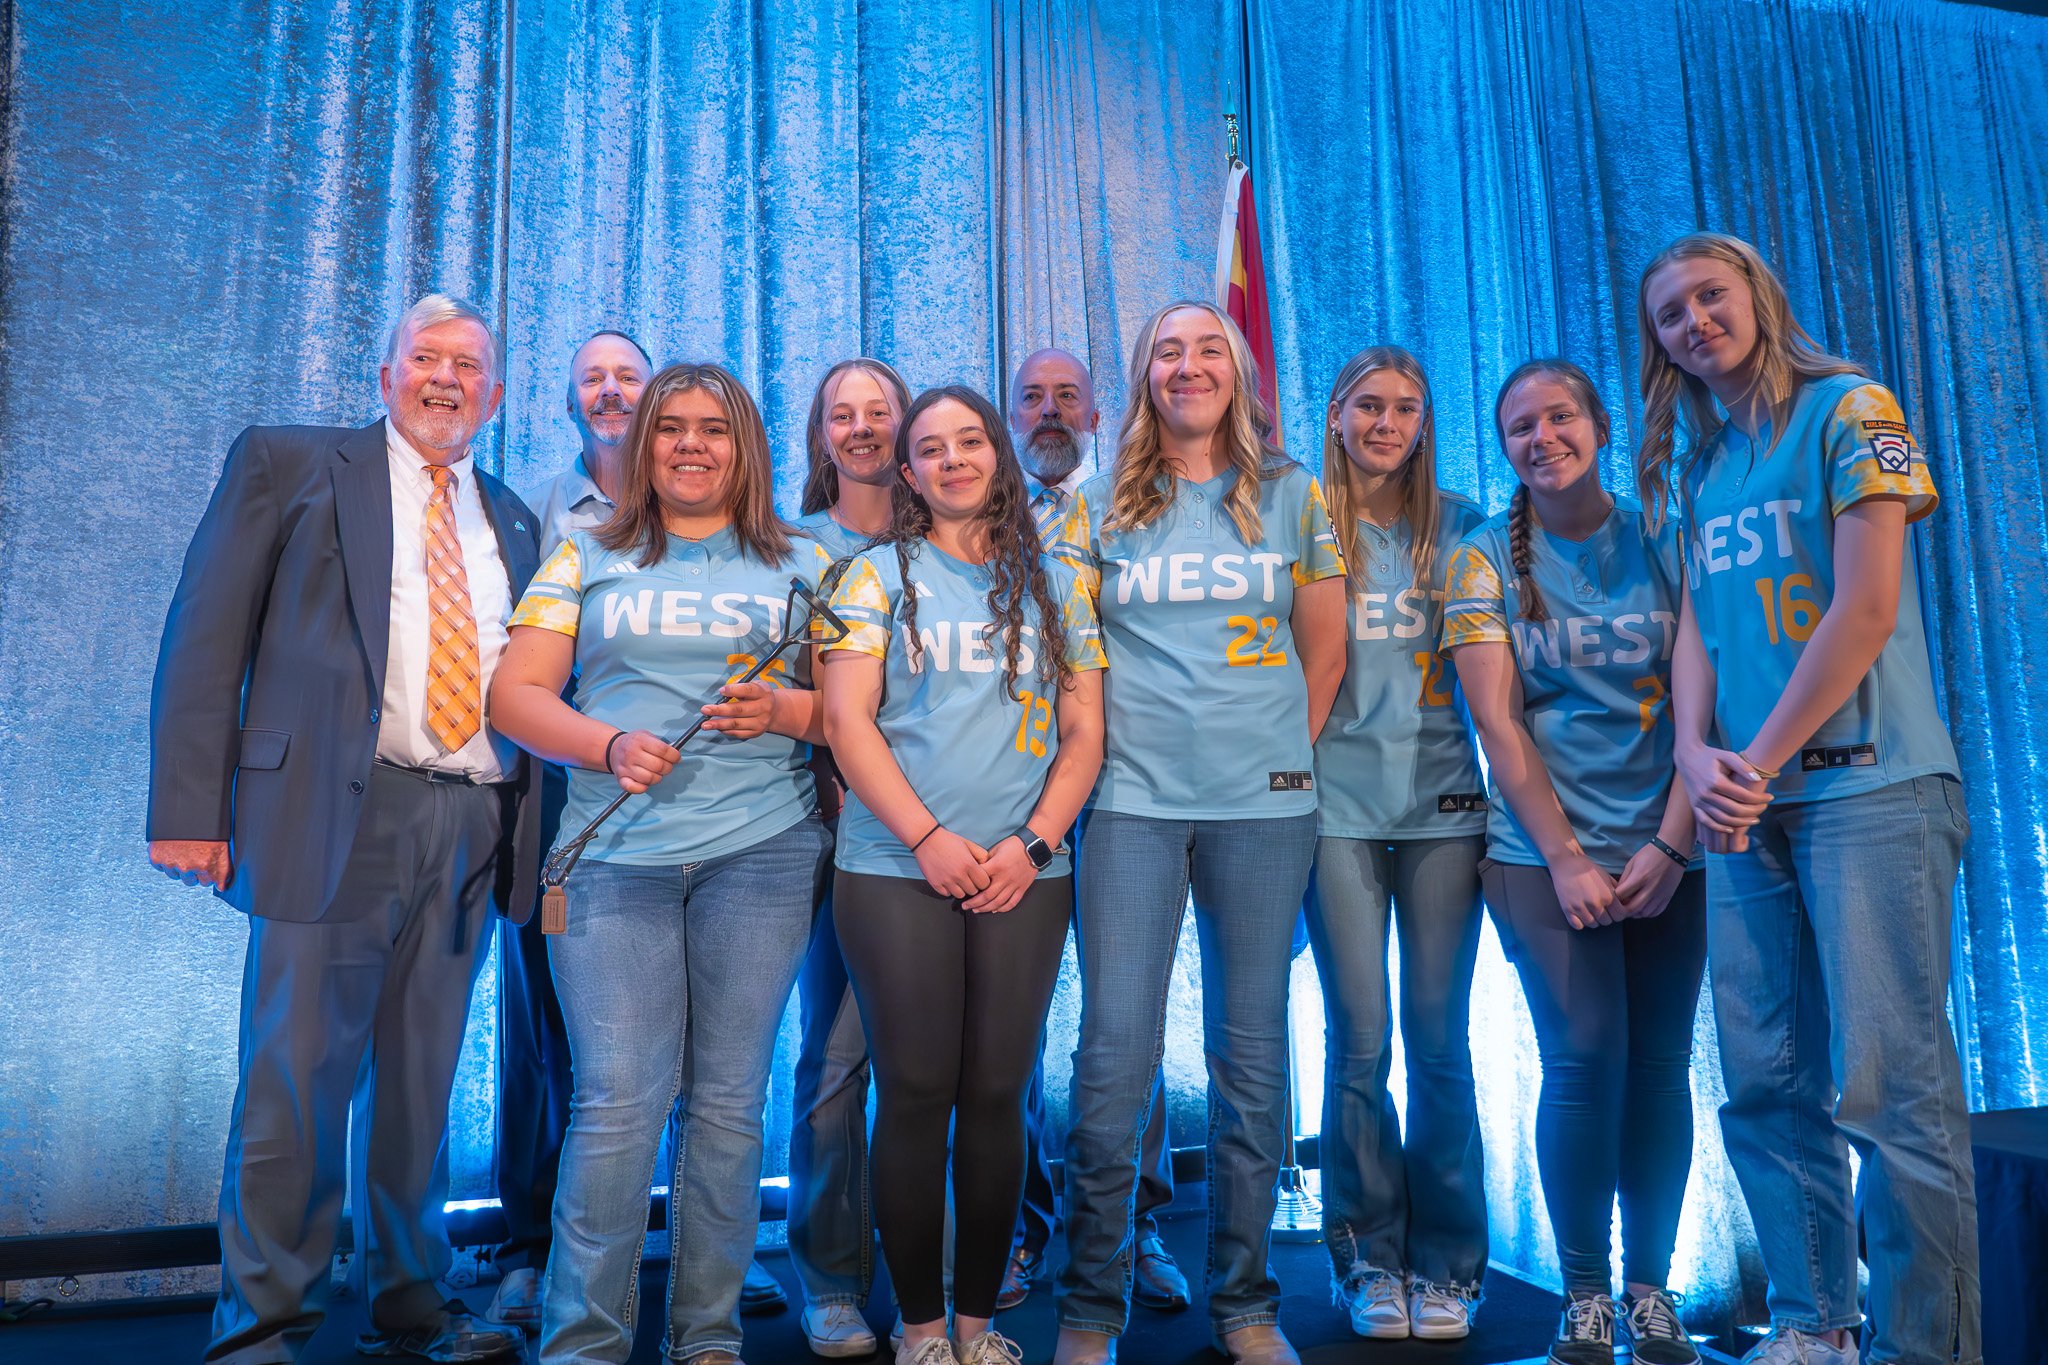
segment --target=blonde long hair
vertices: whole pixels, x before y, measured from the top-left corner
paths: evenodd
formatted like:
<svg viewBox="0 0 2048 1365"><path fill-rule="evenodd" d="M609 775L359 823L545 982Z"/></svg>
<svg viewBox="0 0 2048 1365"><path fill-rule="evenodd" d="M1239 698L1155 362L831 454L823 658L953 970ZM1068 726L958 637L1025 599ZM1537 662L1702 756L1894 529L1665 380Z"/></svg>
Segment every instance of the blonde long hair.
<svg viewBox="0 0 2048 1365"><path fill-rule="evenodd" d="M1732 268L1750 288L1757 332L1753 386L1766 402L1774 439L1783 430L1799 388L1808 380L1843 374L1866 374L1861 366L1823 350L1792 315L1789 299L1782 282L1753 246L1737 237L1716 233L1693 233L1677 239L1657 254L1641 272L1638 290L1638 323L1641 343L1640 386L1644 401L1644 432L1635 459L1638 491L1649 502L1652 527L1660 526L1669 508L1674 485L1683 486L1707 441L1725 425L1715 398L1703 380L1684 371L1666 352L1651 316L1648 295L1650 282L1661 269L1686 259L1712 259ZM1681 408L1687 442L1686 460L1677 462L1677 437Z"/></svg>
<svg viewBox="0 0 2048 1365"><path fill-rule="evenodd" d="M597 531L599 542L612 551L633 550L644 567L662 561L668 552L668 531L655 484L654 444L662 405L675 394L702 388L720 404L730 424L734 458L725 495L733 529L746 554L757 562L779 567L791 552L790 529L774 511L772 466L767 435L757 408L743 383L729 369L715 363L683 363L666 366L645 386L624 439L621 497L613 514Z"/></svg>
<svg viewBox="0 0 2048 1365"><path fill-rule="evenodd" d="M1367 377L1384 370L1393 370L1414 384L1422 396L1423 412L1416 438L1396 477L1401 481L1403 511L1412 532L1413 586L1434 586L1437 532L1441 521L1442 495L1437 483L1433 399L1423 367L1414 355L1401 347L1375 346L1357 353L1338 371L1329 396L1323 446L1323 479L1339 549L1354 585L1363 582L1365 556L1359 553L1357 523L1364 503L1360 486L1364 477L1343 450L1340 425L1342 404Z"/></svg>
<svg viewBox="0 0 2048 1365"><path fill-rule="evenodd" d="M1129 400L1119 433L1111 506L1103 527L1110 530L1142 528L1158 518L1173 500L1174 474L1162 448L1159 417L1150 392L1149 369L1159 327L1167 316L1182 309L1198 309L1215 320L1230 350L1234 373L1233 393L1218 431L1227 465L1238 473L1225 498L1225 508L1245 543L1257 544L1262 534L1259 500L1259 481L1275 477L1294 463L1272 442L1273 419L1257 393L1257 366L1238 326L1211 304L1182 299L1160 309L1142 326L1133 349L1128 379Z"/></svg>

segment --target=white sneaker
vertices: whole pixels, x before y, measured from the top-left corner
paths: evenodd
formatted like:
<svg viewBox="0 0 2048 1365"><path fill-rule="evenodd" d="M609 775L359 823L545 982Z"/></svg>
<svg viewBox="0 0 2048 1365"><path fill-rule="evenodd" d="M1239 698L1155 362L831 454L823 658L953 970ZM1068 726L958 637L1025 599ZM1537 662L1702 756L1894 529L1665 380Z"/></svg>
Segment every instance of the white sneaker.
<svg viewBox="0 0 2048 1365"><path fill-rule="evenodd" d="M877 1349L876 1337L857 1309L848 1304L832 1303L806 1306L801 1315L801 1325L810 1350L815 1355L826 1358L853 1358L871 1356Z"/></svg>
<svg viewBox="0 0 2048 1365"><path fill-rule="evenodd" d="M1364 1338L1385 1340L1406 1339L1412 1334L1405 1275L1380 1269L1363 1262L1355 1262L1344 1279L1333 1286L1333 1302L1346 1310L1354 1333Z"/></svg>
<svg viewBox="0 0 2048 1365"><path fill-rule="evenodd" d="M535 1268L517 1268L504 1275L484 1316L487 1321L528 1331L537 1331L541 1316L541 1277Z"/></svg>
<svg viewBox="0 0 2048 1365"><path fill-rule="evenodd" d="M1456 1288L1417 1278L1410 1284L1408 1312L1411 1333L1415 1338L1440 1340L1464 1338L1469 1334L1474 1301Z"/></svg>
<svg viewBox="0 0 2048 1365"><path fill-rule="evenodd" d="M1858 1365L1860 1355L1852 1337L1848 1347L1835 1347L1823 1336L1811 1334L1788 1327L1778 1327L1742 1358L1742 1365Z"/></svg>
<svg viewBox="0 0 2048 1365"><path fill-rule="evenodd" d="M938 1337L925 1339L913 1342L906 1339L897 1341L894 1354L895 1365L960 1365L948 1338Z"/></svg>
<svg viewBox="0 0 2048 1365"><path fill-rule="evenodd" d="M992 1330L980 1334L965 1344L957 1353L958 1365L1021 1365L1023 1354L1020 1346Z"/></svg>

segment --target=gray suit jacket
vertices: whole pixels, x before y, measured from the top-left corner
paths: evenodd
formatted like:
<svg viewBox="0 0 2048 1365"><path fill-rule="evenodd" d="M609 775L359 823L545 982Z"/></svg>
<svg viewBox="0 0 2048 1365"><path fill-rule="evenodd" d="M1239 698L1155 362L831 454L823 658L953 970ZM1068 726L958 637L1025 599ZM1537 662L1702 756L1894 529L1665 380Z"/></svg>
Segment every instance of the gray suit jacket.
<svg viewBox="0 0 2048 1365"><path fill-rule="evenodd" d="M235 871L222 898L248 914L309 923L326 917L355 838L376 748L389 638L393 516L384 420L364 428L250 427L237 439L187 553L162 638L152 698L148 838L230 841ZM537 766L522 754L515 780L516 806L495 869L495 901L501 914L522 923L534 909L540 852ZM538 566L538 520L502 483L478 470L478 482L516 603Z"/></svg>

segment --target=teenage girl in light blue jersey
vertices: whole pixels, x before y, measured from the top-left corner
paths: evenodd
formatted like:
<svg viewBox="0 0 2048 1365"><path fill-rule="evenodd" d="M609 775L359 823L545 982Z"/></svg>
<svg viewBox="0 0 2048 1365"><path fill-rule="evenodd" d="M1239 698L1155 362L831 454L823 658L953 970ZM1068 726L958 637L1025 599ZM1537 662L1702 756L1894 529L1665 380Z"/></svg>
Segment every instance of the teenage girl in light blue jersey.
<svg viewBox="0 0 2048 1365"><path fill-rule="evenodd" d="M757 1233L763 1109L778 1026L807 941L828 847L803 758L823 733L815 693L789 685L791 671L773 666L757 683L724 685L725 702L702 704L724 681L747 670L779 635L791 577L818 585L830 561L774 515L767 437L749 395L733 374L714 364L667 367L645 387L630 430L618 512L598 531L575 531L540 569L519 606L490 699L492 724L538 757L571 768L564 831L578 830L621 788L636 795L604 826L570 876L568 930L551 941L551 966L569 1037L574 1083L542 1310L541 1361L623 1359L632 1344L649 1181L664 1123L689 1074L673 1174L668 1341L678 1360L741 1349L737 1301ZM703 710L707 729L681 754L660 737L683 730ZM574 675L573 705L560 696Z"/></svg>
<svg viewBox="0 0 2048 1365"><path fill-rule="evenodd" d="M1348 661L1344 681L1315 749L1320 801L1316 865L1307 902L1309 931L1328 1015L1322 1144L1324 1230L1341 1300L1357 1333L1374 1338L1466 1336L1487 1261L1487 1217L1467 1020L1481 915L1478 863L1484 852L1484 788L1454 669L1437 650L1444 577L1451 549L1484 518L1474 503L1438 489L1431 392L1419 362L1404 349L1377 346L1357 354L1339 371L1330 394L1322 460L1331 514L1348 573ZM1393 1054L1387 958L1391 921L1399 920L1402 1026L1407 1075L1407 1134L1387 1088Z"/></svg>
<svg viewBox="0 0 2048 1365"><path fill-rule="evenodd" d="M1135 1155L1163 1045L1168 981L1192 885L1202 967L1206 1046L1215 1117L1210 1134L1210 1311L1220 1347L1235 1360L1280 1365L1297 1359L1277 1327L1278 1293L1267 1259L1286 1118L1285 1014L1290 947L1314 851L1316 796L1312 749L1344 671L1342 563L1317 480L1273 447L1249 352L1235 325L1207 304L1172 304L1146 322L1135 346L1115 468L1082 484L1060 548L1095 594L1107 653L1107 753L1088 823L1077 919L1084 1005L1076 1052L1066 1165L1069 1260L1060 1277L1060 1365L1095 1365L1112 1359L1129 1310Z"/></svg>
<svg viewBox="0 0 2048 1365"><path fill-rule="evenodd" d="M1684 533L1687 599L1675 685L1679 767L1709 842L1714 997L1728 1099L1721 1112L1724 1139L1759 1232L1775 1330L1749 1360L1841 1365L1857 1360L1859 1215L1869 1282L1865 1360L1972 1361L1980 1357L1978 1242L1968 1115L1947 1015L1953 890L1968 829L1954 752L1936 702L1906 526L1934 511L1938 494L1896 398L1850 362L1824 353L1793 318L1783 286L1751 246L1728 236L1682 237L1649 264L1638 292L1646 437L1638 454L1640 485L1674 507ZM1861 1187L1851 1193L1850 1146L1861 1156Z"/></svg>
<svg viewBox="0 0 2048 1365"><path fill-rule="evenodd" d="M1680 595L1675 536L1655 533L1636 503L1607 494L1597 468L1610 420L1589 378L1569 362L1539 359L1511 373L1496 399L1496 425L1519 484L1508 511L1467 536L1454 552L1446 586L1442 648L1455 658L1493 778L1483 883L1498 935L1524 986L1544 1066L1536 1129L1538 1166L1567 1294L1551 1365L1612 1365L1617 1328L1641 1365L1692 1365L1698 1358L1666 1286L1692 1154L1690 1054L1705 951L1704 873L1691 869L1694 821L1672 765L1673 728L1667 704ZM1611 1299L1610 1243L1617 1193L1622 1207L1624 1300Z"/></svg>
<svg viewBox="0 0 2048 1365"><path fill-rule="evenodd" d="M890 541L853 559L831 602L850 632L822 651L827 734L850 787L835 859L836 926L871 1044L878 1082L873 1184L878 1226L904 1322L899 1365L1015 1365L1018 1348L991 1328L1025 1177L1023 1096L1034 1067L1074 905L1065 838L1099 772L1102 750L1102 652L1092 604L1071 569L1042 557L1021 470L997 410L974 391L954 386L925 392L904 415ZM949 1144L956 1232L951 1286L958 1357L948 1337L944 1247Z"/></svg>
<svg viewBox="0 0 2048 1365"><path fill-rule="evenodd" d="M860 1016L839 948L828 879L798 982L802 1043L794 1072L789 1169L789 1254L805 1295L801 1324L812 1352L828 1359L869 1355L877 1344L860 1311L870 1292L877 1248L868 1191L868 1098L870 1058ZM840 574L852 557L889 529L892 488L900 482L894 442L910 397L897 371L880 361L860 356L831 366L815 390L805 430L808 471L796 527L824 547ZM835 833L844 789L830 751L816 747L810 763L827 829Z"/></svg>

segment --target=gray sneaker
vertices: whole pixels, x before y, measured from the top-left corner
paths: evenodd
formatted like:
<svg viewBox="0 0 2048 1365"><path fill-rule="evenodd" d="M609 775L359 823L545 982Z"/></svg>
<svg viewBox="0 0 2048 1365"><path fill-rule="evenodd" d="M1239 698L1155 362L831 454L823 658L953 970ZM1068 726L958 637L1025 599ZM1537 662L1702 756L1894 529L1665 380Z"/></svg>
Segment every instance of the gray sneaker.
<svg viewBox="0 0 2048 1365"><path fill-rule="evenodd" d="M1562 1314L1557 1338L1550 1347L1547 1359L1550 1365L1614 1365L1613 1343L1615 1316L1614 1300L1604 1293L1577 1292L1570 1297Z"/></svg>
<svg viewBox="0 0 2048 1365"><path fill-rule="evenodd" d="M1628 1346L1635 1365L1698 1365L1700 1357L1678 1314L1678 1296L1659 1290L1644 1296L1625 1299L1617 1304L1617 1327L1624 1343Z"/></svg>
<svg viewBox="0 0 2048 1365"><path fill-rule="evenodd" d="M1333 1302L1346 1310L1353 1332L1363 1338L1388 1340L1407 1339L1411 1331L1407 1282L1405 1275L1361 1262L1354 1263L1346 1276L1333 1287Z"/></svg>
<svg viewBox="0 0 2048 1365"><path fill-rule="evenodd" d="M1021 1365L1023 1354L1020 1346L997 1332L989 1329L962 1345L957 1353L958 1365Z"/></svg>
<svg viewBox="0 0 2048 1365"><path fill-rule="evenodd" d="M949 1340L946 1336L913 1341L906 1339L897 1341L894 1350L894 1365L960 1365Z"/></svg>
<svg viewBox="0 0 2048 1365"><path fill-rule="evenodd" d="M1860 1354L1853 1341L1847 1347L1835 1347L1823 1336L1808 1333L1788 1327L1777 1327L1762 1341L1742 1357L1742 1365L1859 1365Z"/></svg>

